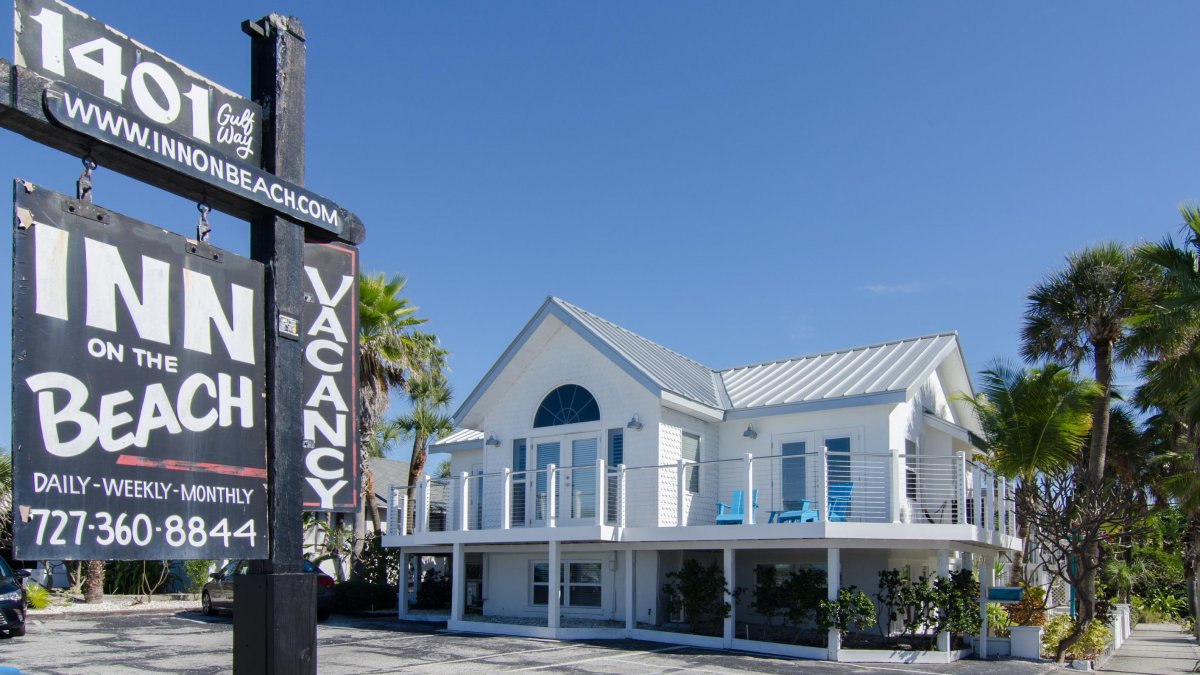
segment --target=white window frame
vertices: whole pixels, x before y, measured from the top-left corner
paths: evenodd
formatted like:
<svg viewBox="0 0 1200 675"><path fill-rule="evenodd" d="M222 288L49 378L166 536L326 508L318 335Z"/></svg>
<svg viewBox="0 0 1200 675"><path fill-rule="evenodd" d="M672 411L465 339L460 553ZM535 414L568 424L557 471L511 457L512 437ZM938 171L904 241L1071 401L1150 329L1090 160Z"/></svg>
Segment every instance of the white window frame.
<svg viewBox="0 0 1200 675"><path fill-rule="evenodd" d="M685 482L685 490L690 494L695 495L700 493L703 487L700 473L701 469L700 465L703 460L704 444L705 446L703 434L685 429L681 429L681 444L680 448L681 452L680 456L686 465L696 465L685 468L686 472L689 468L692 473ZM690 436L695 437L697 442L696 457L694 461L683 457L683 441L686 436ZM695 490L692 489L693 480L696 486Z"/></svg>
<svg viewBox="0 0 1200 675"><path fill-rule="evenodd" d="M560 579L561 607L576 610L602 612L604 603L603 584L604 570L603 561L594 559L560 560ZM591 564L598 566L600 573L600 580L596 583L570 583L570 565ZM594 587L599 589L600 605L575 605L570 602L571 586L580 587ZM548 603L536 603L535 598L535 586L547 586L547 602L549 595L549 582L535 582L535 570L538 565L546 565L548 570L548 559L539 559L529 561L529 607L542 608L548 607Z"/></svg>

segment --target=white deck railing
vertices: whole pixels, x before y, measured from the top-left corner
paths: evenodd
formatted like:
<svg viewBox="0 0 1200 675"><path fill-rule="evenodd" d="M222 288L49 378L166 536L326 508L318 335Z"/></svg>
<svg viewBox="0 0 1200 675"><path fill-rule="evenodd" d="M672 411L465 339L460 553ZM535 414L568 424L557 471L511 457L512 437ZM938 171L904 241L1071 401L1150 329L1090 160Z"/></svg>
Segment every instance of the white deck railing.
<svg viewBox="0 0 1200 675"><path fill-rule="evenodd" d="M625 528L674 527L721 524L868 523L901 523L919 525L974 525L987 531L1016 534L1014 486L982 465L969 461L962 452L946 456L909 455L899 452L832 452L822 448L819 452L793 455L744 456L739 458L645 466L608 466L603 459L587 465L469 474L437 479L425 476L413 487L410 507L409 486L389 486L388 534L596 525Z"/></svg>

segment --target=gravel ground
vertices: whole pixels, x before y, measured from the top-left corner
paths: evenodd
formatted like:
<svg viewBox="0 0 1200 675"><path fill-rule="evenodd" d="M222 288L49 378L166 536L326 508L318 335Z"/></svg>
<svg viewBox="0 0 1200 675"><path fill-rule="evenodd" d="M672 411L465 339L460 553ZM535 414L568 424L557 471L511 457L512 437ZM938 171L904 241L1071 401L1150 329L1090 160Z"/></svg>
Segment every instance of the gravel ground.
<svg viewBox="0 0 1200 675"><path fill-rule="evenodd" d="M81 616L105 614L113 614L175 612L201 609L197 599L179 600L167 600L154 598L151 602L145 602L144 597L118 596L110 596L100 603L85 603L81 601L74 601L67 604L55 604L43 609L28 609L28 621L75 616Z"/></svg>

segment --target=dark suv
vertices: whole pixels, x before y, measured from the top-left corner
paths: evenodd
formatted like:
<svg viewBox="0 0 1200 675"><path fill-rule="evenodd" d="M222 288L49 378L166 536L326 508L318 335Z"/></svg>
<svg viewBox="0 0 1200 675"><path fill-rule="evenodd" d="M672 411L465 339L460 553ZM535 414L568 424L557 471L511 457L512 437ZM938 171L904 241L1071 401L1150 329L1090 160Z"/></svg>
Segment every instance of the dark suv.
<svg viewBox="0 0 1200 675"><path fill-rule="evenodd" d="M23 636L26 632L25 624L27 601L27 596L23 584L25 578L29 577L29 572L25 570L18 570L14 572L4 558L0 557L0 631L5 631L10 637Z"/></svg>
<svg viewBox="0 0 1200 675"><path fill-rule="evenodd" d="M236 576L247 572L249 561L234 560L218 571L210 575L212 580L205 584L202 593L202 605L204 614L212 616L223 610L233 613L234 609L234 585ZM323 573L311 561L303 560L303 572L317 575L317 618L322 621L329 617L334 605L334 579Z"/></svg>

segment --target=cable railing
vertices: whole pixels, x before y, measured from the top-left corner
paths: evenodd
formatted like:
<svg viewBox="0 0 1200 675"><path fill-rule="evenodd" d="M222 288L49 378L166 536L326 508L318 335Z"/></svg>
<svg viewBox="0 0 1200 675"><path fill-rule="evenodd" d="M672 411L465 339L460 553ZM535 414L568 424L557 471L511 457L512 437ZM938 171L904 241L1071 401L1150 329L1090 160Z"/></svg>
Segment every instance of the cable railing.
<svg viewBox="0 0 1200 675"><path fill-rule="evenodd" d="M551 464L531 470L465 473L447 478L422 477L409 498L407 486L389 486L387 533L415 533L549 527L596 526L644 528L716 525L787 525L811 523L899 523L923 525L971 525L986 531L1015 535L1015 486L985 467L967 460L963 452L946 455L922 455L897 452L837 452L822 448L816 452L737 457L695 462L684 460L651 466L608 466L606 461L562 467Z"/></svg>

